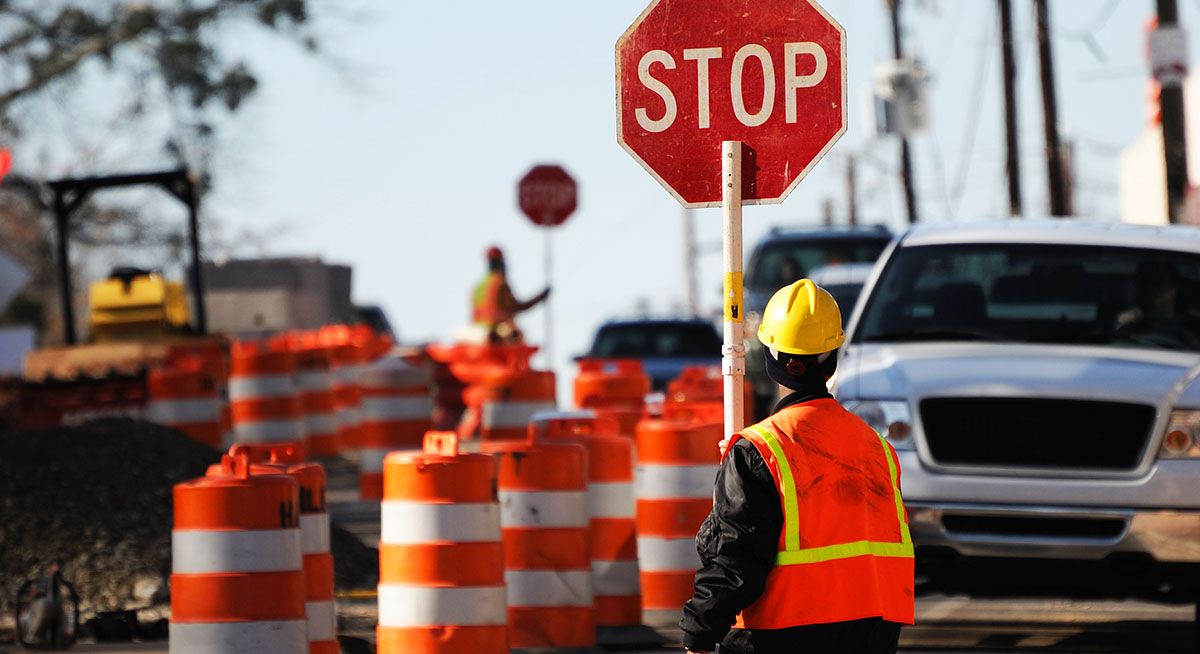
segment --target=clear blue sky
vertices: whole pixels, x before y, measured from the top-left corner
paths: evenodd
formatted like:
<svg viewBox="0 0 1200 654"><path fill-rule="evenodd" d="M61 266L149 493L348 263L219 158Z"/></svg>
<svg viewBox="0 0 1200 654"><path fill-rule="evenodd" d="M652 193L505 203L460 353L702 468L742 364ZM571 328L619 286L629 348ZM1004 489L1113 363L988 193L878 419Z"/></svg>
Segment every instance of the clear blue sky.
<svg viewBox="0 0 1200 654"><path fill-rule="evenodd" d="M542 235L517 213L513 184L535 162L562 162L581 183L581 211L554 236L556 352L562 374L569 355L584 351L595 327L607 317L631 313L640 297L663 311L683 304L681 208L615 142L613 45L646 4L643 0L482 2L339 2L320 32L336 63L316 62L275 38L240 37L263 77L262 92L226 132L216 195L208 209L228 224L291 225L268 251L273 254L313 254L354 265L356 298L383 303L407 341L440 338L467 319L468 291L482 274L484 248L492 242L505 246L517 295L535 294L542 284ZM932 129L913 143L923 215L939 220L999 216L1006 212L996 11L992 0L910 0L904 17L911 51L930 68ZM1077 142L1079 211L1115 219L1117 152L1145 127L1144 23L1154 8L1152 0L1052 0L1062 129ZM845 154L860 153L870 160L860 170L861 214L899 228L903 218L893 141L871 142L862 124L862 93L873 65L891 52L883 0L824 0L823 5L846 26L849 46L850 131L784 205L746 209L747 248L773 224L817 224L823 199L833 199L839 219L844 215ZM1022 145L1027 214L1045 213L1043 140L1030 0L1017 0ZM715 250L703 257L701 287L709 310L719 305L720 257ZM701 242L715 245L720 239L720 212L706 209L697 213ZM522 324L534 342L541 336L541 310L528 314ZM1182 2L1185 25L1200 25L1199 3Z"/></svg>

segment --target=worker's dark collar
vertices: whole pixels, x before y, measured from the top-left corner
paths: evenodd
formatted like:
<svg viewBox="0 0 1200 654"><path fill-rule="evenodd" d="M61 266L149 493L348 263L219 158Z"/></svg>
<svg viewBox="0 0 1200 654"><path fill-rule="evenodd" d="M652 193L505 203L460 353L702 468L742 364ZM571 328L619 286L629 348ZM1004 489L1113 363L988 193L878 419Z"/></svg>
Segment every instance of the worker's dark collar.
<svg viewBox="0 0 1200 654"><path fill-rule="evenodd" d="M791 393L778 401L774 406L771 412L772 416L789 407L808 402L823 399L831 399L834 397L826 390L804 390Z"/></svg>

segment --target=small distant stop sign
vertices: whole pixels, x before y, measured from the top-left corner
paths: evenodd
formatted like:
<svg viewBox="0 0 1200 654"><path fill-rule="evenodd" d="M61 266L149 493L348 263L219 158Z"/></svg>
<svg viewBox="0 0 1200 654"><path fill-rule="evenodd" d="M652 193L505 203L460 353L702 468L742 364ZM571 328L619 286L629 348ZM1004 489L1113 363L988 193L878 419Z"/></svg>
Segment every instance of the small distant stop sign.
<svg viewBox="0 0 1200 654"><path fill-rule="evenodd" d="M721 150L723 141L743 142L747 156L743 164L743 200L744 204L780 203L846 130L846 88L845 31L815 0L654 0L616 44L618 139L621 145L686 207L718 206L721 202Z"/></svg>
<svg viewBox="0 0 1200 654"><path fill-rule="evenodd" d="M577 208L577 186L575 181L562 167L555 165L539 165L531 169L520 181L518 187L518 198L520 209L535 225L546 227L556 227L563 224Z"/></svg>

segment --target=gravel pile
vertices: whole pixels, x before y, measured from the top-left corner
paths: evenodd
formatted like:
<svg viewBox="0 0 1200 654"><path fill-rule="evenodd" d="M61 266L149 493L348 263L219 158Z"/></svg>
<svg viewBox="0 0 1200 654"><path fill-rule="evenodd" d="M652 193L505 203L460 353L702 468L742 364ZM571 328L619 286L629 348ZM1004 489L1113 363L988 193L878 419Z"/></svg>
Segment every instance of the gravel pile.
<svg viewBox="0 0 1200 654"><path fill-rule="evenodd" d="M207 467L219 459L219 453L173 430L151 424L127 420L103 420L80 427L28 433L0 431L0 615L10 615L16 589L46 562L62 557L65 576L74 583L81 597L82 613L86 616L98 611L131 609L166 603L166 581L170 571L173 484L203 475ZM335 528L333 543L339 585L353 586L368 582L377 574L377 554L353 536Z"/></svg>

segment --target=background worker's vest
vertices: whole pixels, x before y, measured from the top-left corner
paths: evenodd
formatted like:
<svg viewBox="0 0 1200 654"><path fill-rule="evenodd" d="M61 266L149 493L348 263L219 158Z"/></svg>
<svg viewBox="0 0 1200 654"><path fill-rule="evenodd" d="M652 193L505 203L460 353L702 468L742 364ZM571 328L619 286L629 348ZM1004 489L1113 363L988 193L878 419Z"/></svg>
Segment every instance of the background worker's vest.
<svg viewBox="0 0 1200 654"><path fill-rule="evenodd" d="M892 622L912 624L914 613L914 568L913 549L900 492L900 468L892 446L833 399L822 399L790 407L736 435L749 440L763 457L779 489L784 516L775 569L769 575L764 594L737 617L736 628L775 629L879 617Z"/></svg>
<svg viewBox="0 0 1200 654"><path fill-rule="evenodd" d="M474 293L473 312L473 322L480 324L493 325L510 319L511 315L501 315L501 293L504 283L503 277L500 273L491 272L477 286Z"/></svg>

